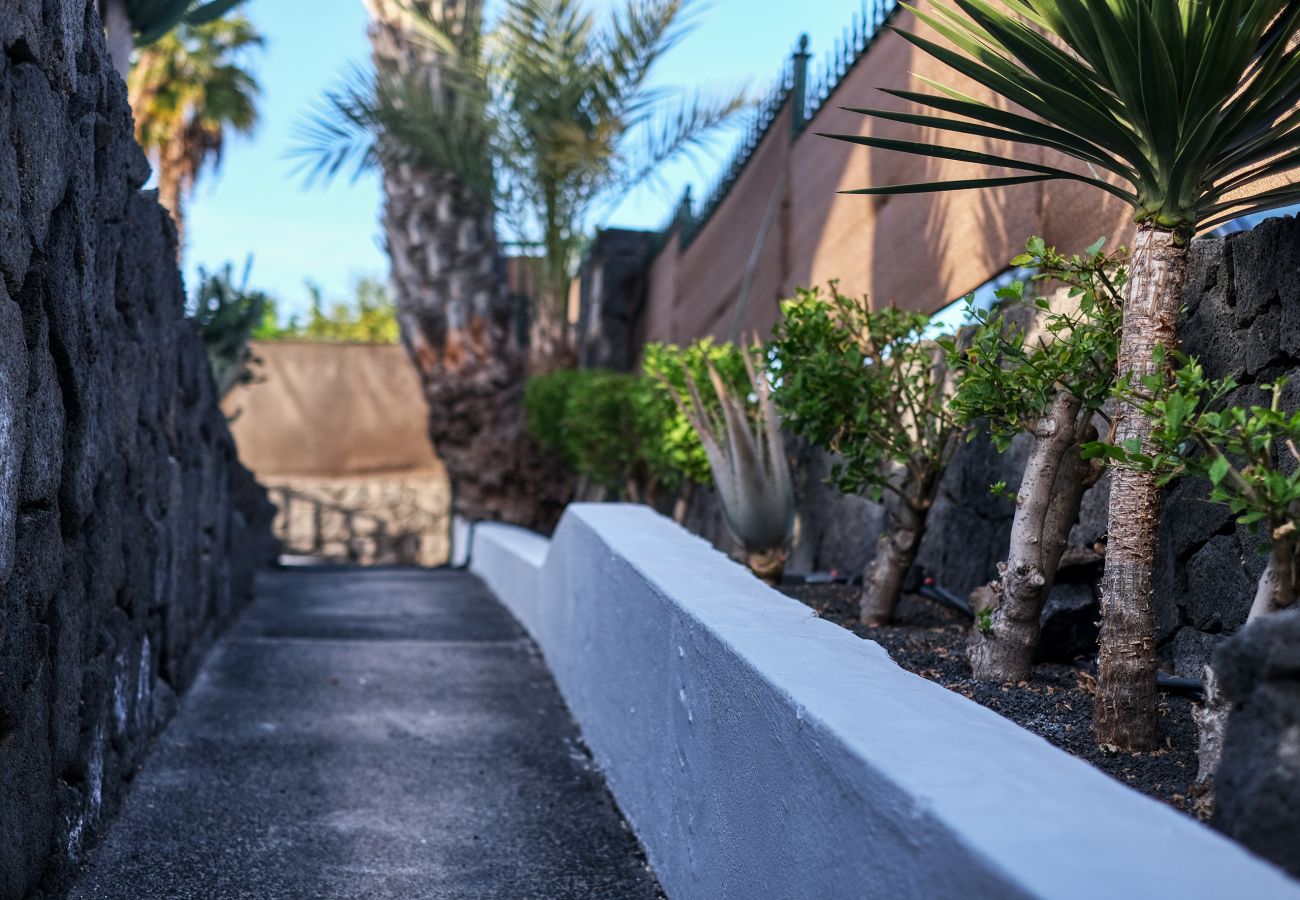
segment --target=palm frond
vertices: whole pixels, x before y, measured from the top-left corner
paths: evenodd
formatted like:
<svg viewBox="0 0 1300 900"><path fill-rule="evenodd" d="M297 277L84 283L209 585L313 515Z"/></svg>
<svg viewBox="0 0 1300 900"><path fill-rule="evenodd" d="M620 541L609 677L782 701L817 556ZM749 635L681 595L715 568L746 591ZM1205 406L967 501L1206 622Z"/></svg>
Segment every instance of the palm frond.
<svg viewBox="0 0 1300 900"><path fill-rule="evenodd" d="M872 187L857 193L882 194L989 187L1057 178L1080 181L1116 195L1134 208L1137 219L1190 234L1234 210L1256 210L1290 196L1271 187L1252 194L1249 187L1291 174L1300 164L1300 6L1281 0L1159 0L1012 0L996 5L989 0L953 0L952 7L936 0L924 10L907 7L917 19L950 46L902 29L897 32L921 51L1020 109L1012 112L925 78L935 94L886 90L925 112L865 108L852 110L869 118L992 141L1008 148L1040 146L1077 161L1081 167L1027 161L1010 152L965 150L930 141L901 141L851 134L828 135L881 150L1037 173L1025 178L954 178L931 183Z"/></svg>

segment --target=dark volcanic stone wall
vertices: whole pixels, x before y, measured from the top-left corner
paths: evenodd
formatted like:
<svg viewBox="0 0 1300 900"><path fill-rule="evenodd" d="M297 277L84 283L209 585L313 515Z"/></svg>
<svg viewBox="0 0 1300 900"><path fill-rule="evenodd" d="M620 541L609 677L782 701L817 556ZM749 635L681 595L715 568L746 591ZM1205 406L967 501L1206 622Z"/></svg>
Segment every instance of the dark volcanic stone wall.
<svg viewBox="0 0 1300 900"><path fill-rule="evenodd" d="M1199 358L1210 377L1232 376L1242 386L1230 400L1243 404L1265 402L1258 386L1284 376L1291 379L1283 398L1286 410L1300 410L1300 259L1300 220L1285 218L1266 221L1252 231L1196 242L1185 299L1186 315L1180 334L1184 351ZM1180 674L1199 676L1210 652L1223 638L1243 626L1265 561L1259 551L1262 537L1236 525L1226 507L1206 502L1208 483L1188 479L1171 487L1166 498L1157 573L1161 642L1170 649Z"/></svg>
<svg viewBox="0 0 1300 900"><path fill-rule="evenodd" d="M267 554L269 508L258 486L240 465L216 399L201 339L184 317L174 229L152 194L140 191L150 172L134 140L124 86L107 63L95 2L88 0L0 0L0 418L0 898L21 898L73 862L120 801L131 772L194 673L205 648L250 592L254 565Z"/></svg>

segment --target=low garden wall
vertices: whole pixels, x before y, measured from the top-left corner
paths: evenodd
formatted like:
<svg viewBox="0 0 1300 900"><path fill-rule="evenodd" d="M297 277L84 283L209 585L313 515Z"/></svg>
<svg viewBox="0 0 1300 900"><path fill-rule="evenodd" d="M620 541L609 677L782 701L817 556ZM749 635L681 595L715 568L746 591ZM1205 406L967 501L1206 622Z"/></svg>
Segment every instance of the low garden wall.
<svg viewBox="0 0 1300 900"><path fill-rule="evenodd" d="M552 540L509 526L479 523L473 530L471 565L536 639L617 801L636 831L665 890L674 898L835 897L943 898L1300 897L1300 886L1210 829L1133 791L994 713L895 665L881 648L811 614L808 608L762 584L705 542L642 506L571 505Z"/></svg>
<svg viewBox="0 0 1300 900"><path fill-rule="evenodd" d="M96 4L90 0L5 0L0 15L0 325L0 899L28 897L45 875L50 888L78 857L119 803L151 740L195 675L205 650L250 594L254 568L269 555L270 503L239 461L218 404L204 344L185 317L174 227L152 193L141 191L150 171L134 139L124 84L108 63Z"/></svg>

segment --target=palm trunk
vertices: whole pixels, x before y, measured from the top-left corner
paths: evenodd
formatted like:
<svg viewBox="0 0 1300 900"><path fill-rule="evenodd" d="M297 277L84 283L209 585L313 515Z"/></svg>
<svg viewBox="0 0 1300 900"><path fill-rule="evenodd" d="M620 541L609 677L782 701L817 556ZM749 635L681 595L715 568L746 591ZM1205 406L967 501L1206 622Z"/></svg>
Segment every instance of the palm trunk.
<svg viewBox="0 0 1300 900"><path fill-rule="evenodd" d="M554 526L570 494L570 482L558 460L538 447L528 433L522 400L527 368L515 331L503 264L495 238L493 211L448 173L416 169L405 162L383 160L385 198L383 218L402 339L420 375L429 408L429 435L452 481L455 511L469 520L498 520L544 530ZM370 36L375 63L381 69L427 70L431 79L439 78L430 51L411 42L398 25L401 16L391 0L366 0L374 18Z"/></svg>
<svg viewBox="0 0 1300 900"><path fill-rule="evenodd" d="M898 497L890 504L886 529L877 542L876 553L864 576L863 592L860 603L860 619L863 625L882 626L891 622L900 598L905 577L915 560L925 530L928 506L917 506Z"/></svg>
<svg viewBox="0 0 1300 900"><path fill-rule="evenodd" d="M129 75L131 64L131 55L134 43L133 31L127 8L126 0L101 0L100 7L101 18L105 29L107 47L112 64L124 83Z"/></svg>
<svg viewBox="0 0 1300 900"><path fill-rule="evenodd" d="M1096 480L1099 470L1081 457L1082 442L1092 436L1086 422L1081 429L1082 402L1070 392L1059 391L1050 410L1036 425L1033 444L1017 499L1007 560L1002 566L1001 578L983 591L990 614L973 632L968 652L975 678L996 682L1017 682L1028 678L1039 638L1041 616L1072 527L1077 520L1084 492Z"/></svg>
<svg viewBox="0 0 1300 900"><path fill-rule="evenodd" d="M1102 585L1102 616L1098 686L1094 708L1093 730L1097 743L1131 751L1152 750L1157 745L1156 626L1153 580L1161 497L1155 474L1119 468L1114 472L1110 499L1106 561ZM1138 232L1131 261L1119 355L1119 376L1137 386L1142 378L1156 373L1167 377L1167 366L1158 367L1153 355L1158 347L1169 351L1175 346L1177 321L1186 276L1188 253L1187 241L1175 233L1145 225ZM1146 453L1152 452L1150 419L1130 403L1121 403L1116 411L1116 444L1137 441Z"/></svg>

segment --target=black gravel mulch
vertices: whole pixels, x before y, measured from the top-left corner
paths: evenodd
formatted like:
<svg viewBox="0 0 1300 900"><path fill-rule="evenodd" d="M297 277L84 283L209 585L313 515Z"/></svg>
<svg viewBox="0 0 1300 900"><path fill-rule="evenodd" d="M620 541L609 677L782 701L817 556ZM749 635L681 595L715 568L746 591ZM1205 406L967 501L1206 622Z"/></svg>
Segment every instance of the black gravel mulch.
<svg viewBox="0 0 1300 900"><path fill-rule="evenodd" d="M986 706L1134 788L1192 815L1199 814L1192 789L1197 769L1197 731L1191 715L1193 704L1190 698L1161 694L1160 723L1163 748L1149 753L1110 752L1097 746L1090 732L1095 670L1093 660L1080 660L1074 665L1036 664L1028 681L1013 685L990 684L973 679L963 650L971 627L969 617L929 599L913 595L904 596L892 625L875 629L858 623L858 587L835 584L782 585L783 592L813 608L817 614L883 646L900 666Z"/></svg>

